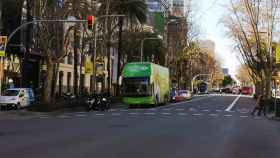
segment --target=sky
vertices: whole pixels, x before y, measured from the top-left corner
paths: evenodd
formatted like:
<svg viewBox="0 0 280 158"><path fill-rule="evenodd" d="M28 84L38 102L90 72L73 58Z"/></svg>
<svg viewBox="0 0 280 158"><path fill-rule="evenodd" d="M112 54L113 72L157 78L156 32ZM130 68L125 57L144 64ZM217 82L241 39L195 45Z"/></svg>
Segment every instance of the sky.
<svg viewBox="0 0 280 158"><path fill-rule="evenodd" d="M200 34L200 39L208 39L214 41L216 45L216 53L218 57L219 61L221 61L222 67L227 68L229 69L229 73L234 77L236 75L240 62L237 57L237 52L233 49L234 45L234 44L230 38L227 34L227 30L221 22L221 20L228 12L225 6L229 6L229 0L193 0L195 12L195 20L197 24L202 28L200 28L201 36Z"/></svg>

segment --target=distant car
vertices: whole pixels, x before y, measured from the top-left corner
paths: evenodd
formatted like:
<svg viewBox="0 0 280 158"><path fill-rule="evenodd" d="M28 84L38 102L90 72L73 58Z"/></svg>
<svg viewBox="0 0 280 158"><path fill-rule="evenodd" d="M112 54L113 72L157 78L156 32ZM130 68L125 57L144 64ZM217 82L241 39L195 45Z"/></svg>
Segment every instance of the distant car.
<svg viewBox="0 0 280 158"><path fill-rule="evenodd" d="M247 95L252 95L253 93L253 88L251 87L242 87L241 92L242 94Z"/></svg>
<svg viewBox="0 0 280 158"><path fill-rule="evenodd" d="M223 93L232 93L232 92L231 88L222 88L221 91Z"/></svg>
<svg viewBox="0 0 280 158"><path fill-rule="evenodd" d="M214 88L213 90L212 88L212 92L217 93L218 93L220 92L220 88Z"/></svg>
<svg viewBox="0 0 280 158"><path fill-rule="evenodd" d="M0 96L0 106L11 106L17 109L19 109L23 107L26 107L32 105L35 101L34 93L32 89L30 88L13 88L5 90L2 96Z"/></svg>
<svg viewBox="0 0 280 158"><path fill-rule="evenodd" d="M191 92L187 90L180 90L179 89L178 94L175 98L175 101L178 102L188 100L192 98Z"/></svg>

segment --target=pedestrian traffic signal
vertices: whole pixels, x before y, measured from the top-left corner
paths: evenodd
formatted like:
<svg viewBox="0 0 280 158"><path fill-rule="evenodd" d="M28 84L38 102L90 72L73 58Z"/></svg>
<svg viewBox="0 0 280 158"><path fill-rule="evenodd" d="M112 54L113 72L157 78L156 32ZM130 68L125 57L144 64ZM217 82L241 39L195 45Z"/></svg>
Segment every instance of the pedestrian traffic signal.
<svg viewBox="0 0 280 158"><path fill-rule="evenodd" d="M89 30L93 30L94 26L95 18L94 16L88 16L87 20L88 24L88 28Z"/></svg>

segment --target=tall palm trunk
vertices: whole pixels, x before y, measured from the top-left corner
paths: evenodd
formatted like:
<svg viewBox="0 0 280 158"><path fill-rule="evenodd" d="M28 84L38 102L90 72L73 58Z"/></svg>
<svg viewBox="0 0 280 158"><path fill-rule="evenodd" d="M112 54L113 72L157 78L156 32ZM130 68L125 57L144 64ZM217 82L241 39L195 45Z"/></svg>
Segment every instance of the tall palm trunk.
<svg viewBox="0 0 280 158"><path fill-rule="evenodd" d="M74 86L74 95L76 95L77 97L78 93L78 77L79 79L78 70L78 49L79 45L78 30L78 26L76 25L74 29L74 84L73 82Z"/></svg>
<svg viewBox="0 0 280 158"><path fill-rule="evenodd" d="M85 37L85 33L83 30L82 37L82 46L80 54L80 64L79 69L80 83L79 81L80 88L79 90L81 94L83 91L84 85L81 83L84 83L84 78L82 78L83 74L82 70L84 65L83 64L85 63L82 63L82 59L84 59L84 54L85 56L84 52L85 42L84 35Z"/></svg>

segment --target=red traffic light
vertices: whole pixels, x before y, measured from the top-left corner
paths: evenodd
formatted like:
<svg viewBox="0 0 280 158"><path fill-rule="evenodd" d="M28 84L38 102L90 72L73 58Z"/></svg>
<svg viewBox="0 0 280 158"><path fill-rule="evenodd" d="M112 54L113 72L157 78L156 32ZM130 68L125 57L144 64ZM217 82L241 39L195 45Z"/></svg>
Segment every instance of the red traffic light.
<svg viewBox="0 0 280 158"><path fill-rule="evenodd" d="M88 16L87 20L88 24L88 28L89 30L93 30L94 23L95 21L95 17L93 16Z"/></svg>

